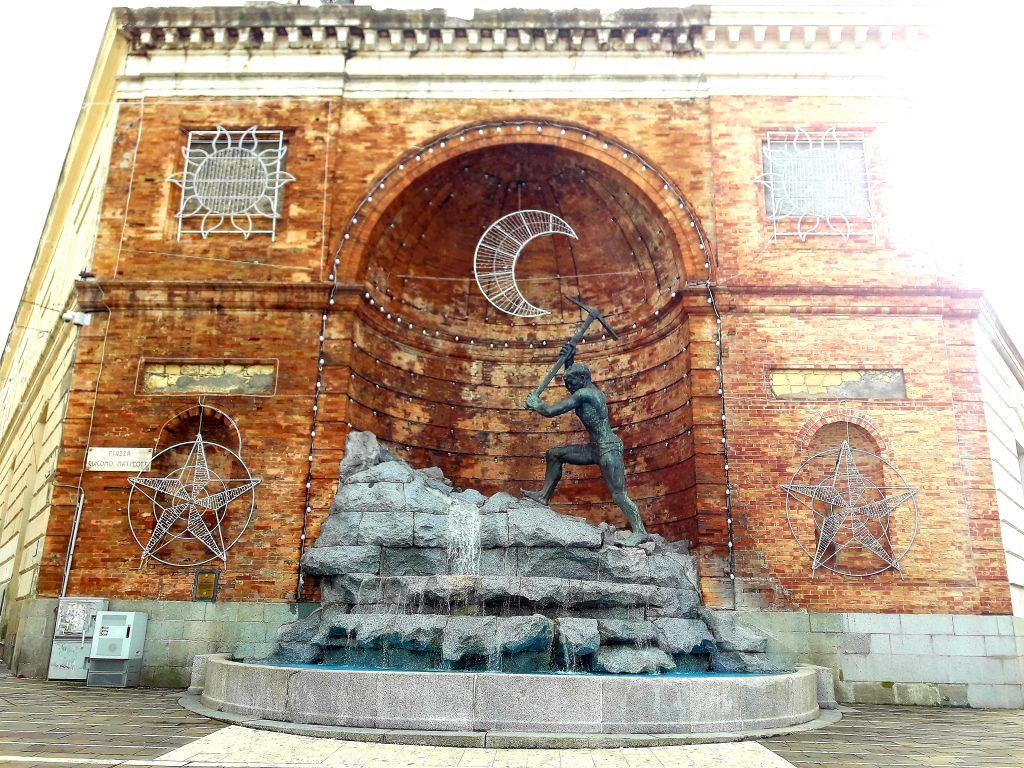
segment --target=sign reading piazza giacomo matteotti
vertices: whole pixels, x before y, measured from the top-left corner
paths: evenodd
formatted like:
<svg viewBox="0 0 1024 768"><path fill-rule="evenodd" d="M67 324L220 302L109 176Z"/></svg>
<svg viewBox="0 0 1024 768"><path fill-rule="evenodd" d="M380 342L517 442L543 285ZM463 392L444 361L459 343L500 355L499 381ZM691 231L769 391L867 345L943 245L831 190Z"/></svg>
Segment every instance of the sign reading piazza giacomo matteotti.
<svg viewBox="0 0 1024 768"><path fill-rule="evenodd" d="M152 448L113 447L92 447L87 450L86 471L127 472L148 471L153 453Z"/></svg>

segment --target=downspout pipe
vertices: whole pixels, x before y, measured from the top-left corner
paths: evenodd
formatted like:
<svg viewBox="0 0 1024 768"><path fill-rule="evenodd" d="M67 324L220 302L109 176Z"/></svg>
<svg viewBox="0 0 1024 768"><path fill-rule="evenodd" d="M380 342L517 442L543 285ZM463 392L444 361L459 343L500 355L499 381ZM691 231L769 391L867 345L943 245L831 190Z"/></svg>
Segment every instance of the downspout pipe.
<svg viewBox="0 0 1024 768"><path fill-rule="evenodd" d="M73 520L71 535L68 548L59 598L65 598L72 567L75 548L83 509L85 500L85 493L81 486L76 486L60 484L55 484L56 487L69 488L77 491L78 495L76 505L75 514Z"/></svg>

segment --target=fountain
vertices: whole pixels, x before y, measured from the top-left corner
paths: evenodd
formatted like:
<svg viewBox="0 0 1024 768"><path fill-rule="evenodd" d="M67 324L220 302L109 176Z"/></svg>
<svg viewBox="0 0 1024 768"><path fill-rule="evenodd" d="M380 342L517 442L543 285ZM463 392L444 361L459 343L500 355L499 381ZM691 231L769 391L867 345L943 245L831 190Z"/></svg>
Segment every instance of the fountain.
<svg viewBox="0 0 1024 768"><path fill-rule="evenodd" d="M301 559L304 572L319 579L322 606L307 618L281 627L276 650L267 659L210 660L202 702L206 707L268 721L362 728L469 732L490 744L519 745L540 733L605 734L692 734L749 733L789 727L819 718L814 670L793 670L768 652L768 638L741 625L730 611L711 611L702 605L695 563L685 544L654 536L638 546L623 546L631 533L559 514L539 502L498 493L488 498L473 489L457 491L437 468L415 469L396 459L368 431L349 434L337 494L316 542Z"/></svg>

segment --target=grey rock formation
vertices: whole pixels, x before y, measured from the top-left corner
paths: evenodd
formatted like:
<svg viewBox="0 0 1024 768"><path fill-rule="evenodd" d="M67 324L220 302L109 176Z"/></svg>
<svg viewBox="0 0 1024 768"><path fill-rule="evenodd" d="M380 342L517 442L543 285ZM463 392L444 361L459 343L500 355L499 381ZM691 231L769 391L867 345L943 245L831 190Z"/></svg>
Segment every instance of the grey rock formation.
<svg viewBox="0 0 1024 768"><path fill-rule="evenodd" d="M427 483L425 478L418 477L405 485L406 509L416 514L447 514L450 504L449 495L430 487Z"/></svg>
<svg viewBox="0 0 1024 768"><path fill-rule="evenodd" d="M467 489L453 494L454 497L473 504L478 507L482 507L488 499L485 496L475 489Z"/></svg>
<svg viewBox="0 0 1024 768"><path fill-rule="evenodd" d="M739 623L731 612L705 610L701 605L696 566L685 542L669 542L657 535L640 547L621 546L629 533L559 514L539 503L500 492L488 498L474 490L455 490L438 468L416 469L394 458L370 433L351 433L341 468L339 489L314 546L303 554L301 568L319 581L323 608L304 620L282 627L272 661L287 663L324 663L424 669L489 669L523 673L554 668L624 674L707 671L776 671L780 663L766 656L767 639Z"/></svg>
<svg viewBox="0 0 1024 768"><path fill-rule="evenodd" d="M285 625L279 628L277 635L278 642L289 643L310 643L317 636L322 618L322 610L316 610L306 618Z"/></svg>
<svg viewBox="0 0 1024 768"><path fill-rule="evenodd" d="M416 547L384 547L380 570L381 576L430 576L445 572L447 564L447 550L438 548Z"/></svg>
<svg viewBox="0 0 1024 768"><path fill-rule="evenodd" d="M583 520L556 514L548 508L539 506L523 508L516 505L511 505L506 508L508 515L509 543L514 546L545 547L582 547L596 549L602 545L602 537L599 531ZM487 512L487 503L481 511Z"/></svg>
<svg viewBox="0 0 1024 768"><path fill-rule="evenodd" d="M631 643L639 645L652 643L655 639L655 627L653 622L633 620L611 619L603 619L598 621L598 627L602 644L612 644Z"/></svg>
<svg viewBox="0 0 1024 768"><path fill-rule="evenodd" d="M712 655L712 667L714 672L733 673L748 673L769 674L787 671L791 668L791 665L781 663L764 653L746 652L724 652Z"/></svg>
<svg viewBox="0 0 1024 768"><path fill-rule="evenodd" d="M512 506L516 505L521 501L504 492L498 492L491 497L486 499L481 506L481 514L489 514L501 512L505 512Z"/></svg>
<svg viewBox="0 0 1024 768"><path fill-rule="evenodd" d="M496 653L497 636L497 618L492 616L473 617L459 616L450 618L446 626L441 648L444 661L452 663L462 662L470 658L488 657Z"/></svg>
<svg viewBox="0 0 1024 768"><path fill-rule="evenodd" d="M593 619L569 618L558 618L558 627L559 643L563 650L574 656L587 656L596 653L600 645L601 640L597 620Z"/></svg>
<svg viewBox="0 0 1024 768"><path fill-rule="evenodd" d="M708 625L713 635L719 650L727 652L742 652L763 654L767 649L767 638L756 631L742 624L734 613L726 611L715 611L703 608L699 611L701 619Z"/></svg>
<svg viewBox="0 0 1024 768"><path fill-rule="evenodd" d="M349 513L402 514L406 512L407 506L404 483L350 483L341 486L332 505L331 512L344 511Z"/></svg>
<svg viewBox="0 0 1024 768"><path fill-rule="evenodd" d="M497 639L499 652L513 654L525 651L545 651L551 648L553 637L553 621L542 615L535 614L531 616L513 617L503 617L498 619L497 632Z"/></svg>
<svg viewBox="0 0 1024 768"><path fill-rule="evenodd" d="M403 462L393 461L371 466L350 476L346 482L353 484L394 483L404 484L413 482L418 476L413 469Z"/></svg>
<svg viewBox="0 0 1024 768"><path fill-rule="evenodd" d="M359 530L362 514L341 510L335 511L332 508L332 512L321 525L319 535L314 546L319 547L347 546L353 544L358 538Z"/></svg>
<svg viewBox="0 0 1024 768"><path fill-rule="evenodd" d="M611 646L602 646L597 652L593 665L594 671L618 674L645 674L660 673L672 670L676 666L673 660L663 651L656 647L638 648L626 645L613 645Z"/></svg>
<svg viewBox="0 0 1024 768"><path fill-rule="evenodd" d="M345 454L341 462L339 472L339 487L347 483L354 474L384 462L390 462L392 458L389 451L378 443L375 435L369 432L352 432L347 437Z"/></svg>
<svg viewBox="0 0 1024 768"><path fill-rule="evenodd" d="M654 622L658 646L672 655L681 654L708 654L717 649L715 641L707 626L701 620L680 618L661 618Z"/></svg>
<svg viewBox="0 0 1024 768"><path fill-rule="evenodd" d="M321 545L306 551L301 560L301 566L304 572L313 576L329 576L341 573L377 573L381 566L381 546L325 546Z"/></svg>
<svg viewBox="0 0 1024 768"><path fill-rule="evenodd" d="M440 646L448 620L446 616L432 615L409 615L400 616L396 624L397 635L396 646L403 649L428 651Z"/></svg>

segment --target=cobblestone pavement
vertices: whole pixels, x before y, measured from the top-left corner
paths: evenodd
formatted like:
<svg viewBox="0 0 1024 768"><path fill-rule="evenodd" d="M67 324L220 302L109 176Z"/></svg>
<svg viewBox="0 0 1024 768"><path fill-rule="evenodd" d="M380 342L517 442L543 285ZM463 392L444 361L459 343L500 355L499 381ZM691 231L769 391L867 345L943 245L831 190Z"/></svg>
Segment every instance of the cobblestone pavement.
<svg viewBox="0 0 1024 768"><path fill-rule="evenodd" d="M760 743L799 768L886 768L891 766L989 768L1024 768L1024 710L978 710L922 707L859 706L844 709L844 717L840 722L819 730L764 740Z"/></svg>
<svg viewBox="0 0 1024 768"><path fill-rule="evenodd" d="M818 768L878 768L894 766L1024 768L1024 711L935 709L910 707L868 706L847 709L841 722L819 730L745 744L615 750L488 750L412 747L317 740L231 728L184 710L176 703L181 692L149 689L87 689L81 684L15 679L0 672L0 766L157 766L331 765L347 768L395 768L413 766L428 768L732 768Z"/></svg>
<svg viewBox="0 0 1024 768"><path fill-rule="evenodd" d="M180 691L149 689L105 689L87 688L81 683L18 679L5 674L0 667L0 763L61 765L116 765L127 759L152 759L222 728L223 724L195 715L179 706Z"/></svg>

